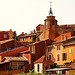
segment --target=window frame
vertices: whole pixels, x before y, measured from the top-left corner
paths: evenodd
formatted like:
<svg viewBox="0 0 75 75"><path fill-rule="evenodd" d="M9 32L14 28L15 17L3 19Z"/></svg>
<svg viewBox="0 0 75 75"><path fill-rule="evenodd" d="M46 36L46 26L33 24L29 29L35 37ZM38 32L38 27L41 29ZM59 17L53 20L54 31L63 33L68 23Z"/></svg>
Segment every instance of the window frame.
<svg viewBox="0 0 75 75"><path fill-rule="evenodd" d="M57 60L59 63L60 59L60 53L58 53L57 56ZM58 54L59 56L59 61L58 58Z"/></svg>
<svg viewBox="0 0 75 75"><path fill-rule="evenodd" d="M57 50L60 50L60 45L57 45Z"/></svg>
<svg viewBox="0 0 75 75"><path fill-rule="evenodd" d="M62 53L62 61L66 61L67 59L67 53ZM65 54L65 55L64 56L64 54Z"/></svg>

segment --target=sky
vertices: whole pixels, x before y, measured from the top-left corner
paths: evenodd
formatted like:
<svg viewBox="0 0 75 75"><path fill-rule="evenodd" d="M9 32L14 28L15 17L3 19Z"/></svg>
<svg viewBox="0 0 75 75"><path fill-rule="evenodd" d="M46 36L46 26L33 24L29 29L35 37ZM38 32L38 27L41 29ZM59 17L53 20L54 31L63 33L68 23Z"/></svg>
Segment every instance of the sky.
<svg viewBox="0 0 75 75"><path fill-rule="evenodd" d="M12 29L12 30L17 32L18 35L22 33L22 32L27 33L31 33L29 32L35 29L37 25L42 24L44 24L44 20L45 20L48 15L49 17L50 2L51 1L52 1L52 7L53 15L57 17L56 18L58 21L58 25L69 24L75 24L75 0L4 0L0 0L0 30L3 31L9 30Z"/></svg>

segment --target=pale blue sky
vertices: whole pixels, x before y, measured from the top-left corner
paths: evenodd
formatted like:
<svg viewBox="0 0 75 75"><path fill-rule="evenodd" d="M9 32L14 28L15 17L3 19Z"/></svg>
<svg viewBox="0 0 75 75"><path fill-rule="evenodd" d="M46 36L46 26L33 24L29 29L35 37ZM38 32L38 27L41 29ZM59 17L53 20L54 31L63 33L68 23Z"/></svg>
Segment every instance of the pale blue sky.
<svg viewBox="0 0 75 75"><path fill-rule="evenodd" d="M54 16L56 16L57 21L58 19L58 23L59 25L66 24L75 24L75 0L0 0L0 30L7 30L12 29L12 30L17 32L19 34L22 32L28 33L32 30L39 24L44 24L44 20L46 19L46 15L47 17L49 12L50 7L50 3L48 2L52 1L53 2L52 4L52 8Z"/></svg>

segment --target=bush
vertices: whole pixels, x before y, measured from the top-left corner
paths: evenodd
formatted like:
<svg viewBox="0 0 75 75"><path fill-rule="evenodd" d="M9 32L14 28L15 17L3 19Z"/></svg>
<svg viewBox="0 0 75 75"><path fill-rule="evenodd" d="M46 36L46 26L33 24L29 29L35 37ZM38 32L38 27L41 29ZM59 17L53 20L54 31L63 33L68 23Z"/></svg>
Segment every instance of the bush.
<svg viewBox="0 0 75 75"><path fill-rule="evenodd" d="M52 68L56 68L57 67L57 63L53 63L55 64L51 64L50 66L51 70Z"/></svg>
<svg viewBox="0 0 75 75"><path fill-rule="evenodd" d="M45 70L47 70L47 66L45 66Z"/></svg>

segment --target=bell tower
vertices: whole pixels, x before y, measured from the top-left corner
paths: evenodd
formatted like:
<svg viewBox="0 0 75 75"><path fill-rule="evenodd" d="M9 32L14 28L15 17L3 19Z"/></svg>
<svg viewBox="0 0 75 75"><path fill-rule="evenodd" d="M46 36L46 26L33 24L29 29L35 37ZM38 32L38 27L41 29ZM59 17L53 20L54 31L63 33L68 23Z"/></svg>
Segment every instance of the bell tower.
<svg viewBox="0 0 75 75"><path fill-rule="evenodd" d="M50 2L50 7L49 16L46 17L48 18L44 20L45 25L45 29L48 30L48 34L47 35L49 39L54 40L56 38L57 34L57 19L56 21L55 16L53 16L52 8L51 7L51 3L53 2Z"/></svg>

